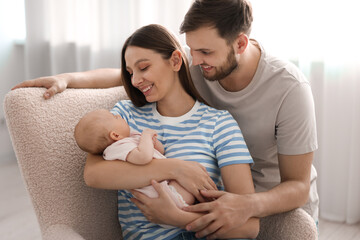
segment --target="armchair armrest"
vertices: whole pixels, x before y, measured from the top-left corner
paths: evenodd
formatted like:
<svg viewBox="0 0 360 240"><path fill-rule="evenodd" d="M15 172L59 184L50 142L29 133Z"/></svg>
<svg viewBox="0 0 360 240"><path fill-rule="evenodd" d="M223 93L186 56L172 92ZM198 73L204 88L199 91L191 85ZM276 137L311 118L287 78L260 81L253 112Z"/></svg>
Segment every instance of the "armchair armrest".
<svg viewBox="0 0 360 240"><path fill-rule="evenodd" d="M318 240L318 235L317 228L315 222L312 217L308 214L303 210L303 209L300 208L287 212L266 217L260 219L260 232L256 240L297 240L301 239L312 240Z"/></svg>

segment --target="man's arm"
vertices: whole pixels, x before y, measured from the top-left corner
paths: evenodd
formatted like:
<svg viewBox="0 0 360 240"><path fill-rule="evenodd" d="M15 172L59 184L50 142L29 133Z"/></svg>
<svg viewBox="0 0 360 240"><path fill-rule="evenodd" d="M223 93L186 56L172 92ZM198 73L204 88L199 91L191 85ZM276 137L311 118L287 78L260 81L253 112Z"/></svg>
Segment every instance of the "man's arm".
<svg viewBox="0 0 360 240"><path fill-rule="evenodd" d="M279 155L279 164L281 179L281 183L272 189L266 192L233 195L225 194L212 203L204 203L187 207L187 211L199 212L208 211L215 208L209 205L216 203L219 209L220 206L231 206L231 208L225 209L221 215L225 216L225 212L231 213L236 212L240 214L234 214L236 220L230 218L222 220L224 225L226 225L230 228L243 224L253 217L263 217L291 210L300 207L306 203L309 195L311 166L313 157L313 152L300 155ZM201 217L188 225L187 229L199 232L199 238L210 233L214 233L214 230L205 217ZM213 191L201 192L206 198L217 197L217 193ZM209 239L214 239L212 234Z"/></svg>
<svg viewBox="0 0 360 240"><path fill-rule="evenodd" d="M12 90L17 88L28 87L43 87L47 88L44 94L44 98L48 99L56 94L61 92L68 88L106 88L118 86L122 85L121 78L121 73L120 69L114 69L109 68L105 69L99 69L83 72L64 73L52 76L42 77L25 81L13 87Z"/></svg>
<svg viewBox="0 0 360 240"><path fill-rule="evenodd" d="M252 216L263 217L291 210L303 206L309 198L311 166L313 159L313 152L304 154L298 155L278 155L279 161L279 167L281 179L281 183L269 191L255 194L252 197L254 203Z"/></svg>
<svg viewBox="0 0 360 240"><path fill-rule="evenodd" d="M121 78L121 69L105 68L102 69L97 69L84 72L80 72L68 73L66 74L70 75L68 79L68 88L108 88L122 85Z"/></svg>

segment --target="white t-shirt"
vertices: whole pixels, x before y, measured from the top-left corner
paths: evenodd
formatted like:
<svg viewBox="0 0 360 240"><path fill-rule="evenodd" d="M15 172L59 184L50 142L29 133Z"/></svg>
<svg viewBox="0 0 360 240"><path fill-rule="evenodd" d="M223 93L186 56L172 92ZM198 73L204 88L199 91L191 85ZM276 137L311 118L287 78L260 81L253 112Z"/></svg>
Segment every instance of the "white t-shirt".
<svg viewBox="0 0 360 240"><path fill-rule="evenodd" d="M219 82L206 80L203 76L200 67L191 65L192 61L191 56L187 47L190 66L190 72L196 88L204 99L212 106L218 109L225 109L229 111L238 123L240 127L254 162L252 166L252 171L256 192L267 191L280 183L280 176L278 162L278 154L291 155L304 154L316 150L318 146L317 139L315 115L313 97L309 83L297 67L292 64L269 55L255 40L250 40L261 48L261 57L255 74L249 85L241 91L235 92L226 91ZM315 169L312 165L311 174L311 187L309 201L303 208L317 221L318 217L318 196L316 188L316 180L317 174Z"/></svg>

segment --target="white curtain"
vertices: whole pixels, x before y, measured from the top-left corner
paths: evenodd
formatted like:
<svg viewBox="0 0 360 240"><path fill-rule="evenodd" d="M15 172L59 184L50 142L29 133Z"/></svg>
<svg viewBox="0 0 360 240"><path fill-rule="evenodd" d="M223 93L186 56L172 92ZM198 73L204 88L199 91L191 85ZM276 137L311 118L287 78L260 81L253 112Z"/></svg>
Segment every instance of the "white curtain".
<svg viewBox="0 0 360 240"><path fill-rule="evenodd" d="M42 0L25 0L27 37L26 42L26 79L66 72L81 71L105 67L112 67L116 68L120 66L120 55L122 46L125 40L133 31L142 26L153 23L162 24L171 30L183 40L183 36L179 36L179 27L185 13L190 6L191 0L173 1L163 0Z"/></svg>
<svg viewBox="0 0 360 240"><path fill-rule="evenodd" d="M360 18L357 13L360 8L358 1L346 0L341 1L329 0L252 0L255 17L252 36L260 42L268 50L279 56L289 59L299 66L311 82L316 107L319 147L315 154L314 164L318 171L318 187L320 198L320 216L327 219L351 223L360 222L360 60L360 33L359 28ZM163 24L177 34L181 22L192 0L52 0L25 0L27 29L26 52L27 78L32 78L65 72L80 71L102 67L118 67L120 63L120 53L123 42L138 27L152 23ZM179 38L184 42L184 35Z"/></svg>
<svg viewBox="0 0 360 240"><path fill-rule="evenodd" d="M318 189L320 197L320 217L330 220L351 223L360 222L360 57L360 33L359 29L360 17L358 13L360 6L359 1L311 0L292 1L284 0L252 0L254 14L253 37L260 41L267 49L276 54L289 59L299 66L311 83L316 108L319 148L315 154L314 164L318 172Z"/></svg>

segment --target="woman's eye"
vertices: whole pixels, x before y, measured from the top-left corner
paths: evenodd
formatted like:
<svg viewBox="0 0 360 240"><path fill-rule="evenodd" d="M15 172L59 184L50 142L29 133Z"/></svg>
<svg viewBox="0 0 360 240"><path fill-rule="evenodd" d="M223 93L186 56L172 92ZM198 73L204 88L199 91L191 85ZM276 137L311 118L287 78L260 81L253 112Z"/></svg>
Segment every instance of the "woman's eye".
<svg viewBox="0 0 360 240"><path fill-rule="evenodd" d="M144 71L149 67L147 66L145 67L140 68L141 71Z"/></svg>
<svg viewBox="0 0 360 240"><path fill-rule="evenodd" d="M209 54L209 52L203 51L202 52L201 50L202 54L207 55Z"/></svg>

